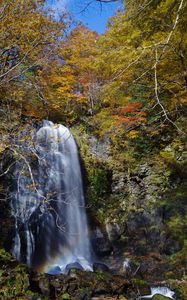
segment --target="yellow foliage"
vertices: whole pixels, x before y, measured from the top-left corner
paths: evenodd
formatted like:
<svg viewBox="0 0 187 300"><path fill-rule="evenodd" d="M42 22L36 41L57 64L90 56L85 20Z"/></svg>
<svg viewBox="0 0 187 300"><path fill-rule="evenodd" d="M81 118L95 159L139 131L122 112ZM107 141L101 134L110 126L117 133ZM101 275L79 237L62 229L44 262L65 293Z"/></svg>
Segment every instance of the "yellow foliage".
<svg viewBox="0 0 187 300"><path fill-rule="evenodd" d="M0 143L0 153L1 153L5 150L6 146L4 143Z"/></svg>
<svg viewBox="0 0 187 300"><path fill-rule="evenodd" d="M135 130L130 130L132 131L129 131L126 135L128 138L133 139L137 138L139 134L139 131Z"/></svg>
<svg viewBox="0 0 187 300"><path fill-rule="evenodd" d="M173 152L161 151L160 152L161 157L169 161L169 160L173 160L174 158L174 153Z"/></svg>

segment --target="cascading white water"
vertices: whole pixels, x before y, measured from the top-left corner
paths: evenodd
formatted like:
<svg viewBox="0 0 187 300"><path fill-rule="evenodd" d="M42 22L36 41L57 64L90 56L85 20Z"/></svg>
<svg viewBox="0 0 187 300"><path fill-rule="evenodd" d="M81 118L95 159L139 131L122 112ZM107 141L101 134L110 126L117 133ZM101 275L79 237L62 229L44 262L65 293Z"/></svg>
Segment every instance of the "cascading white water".
<svg viewBox="0 0 187 300"><path fill-rule="evenodd" d="M138 298L141 299L152 299L153 296L157 294L160 295L162 295L171 299L175 299L173 298L175 294L175 293L167 287L165 286L154 286L156 287L151 287L151 294L149 295L143 296Z"/></svg>
<svg viewBox="0 0 187 300"><path fill-rule="evenodd" d="M86 270L92 270L92 263L90 242L88 236L88 230L80 166L76 143L69 130L65 127L61 125L55 125L51 122L45 120L43 126L38 130L35 137L33 138L34 142L30 149L29 157L22 159L22 164L18 163L14 174L17 179L17 192L12 201L12 214L15 218L15 234L12 252L18 260L26 261L29 266L39 268L48 273L67 273L68 267L77 265Z"/></svg>

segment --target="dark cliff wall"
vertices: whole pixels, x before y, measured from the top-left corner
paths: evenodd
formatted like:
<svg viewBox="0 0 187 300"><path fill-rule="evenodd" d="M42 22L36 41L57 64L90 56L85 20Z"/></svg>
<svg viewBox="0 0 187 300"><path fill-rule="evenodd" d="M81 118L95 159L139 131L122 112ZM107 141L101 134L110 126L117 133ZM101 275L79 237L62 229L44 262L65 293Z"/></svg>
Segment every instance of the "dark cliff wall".
<svg viewBox="0 0 187 300"><path fill-rule="evenodd" d="M161 147L155 144L153 152L140 151L135 157L133 148L128 150L123 148L116 149L114 144L107 138L102 140L85 131L80 134L78 126L72 129L80 148L80 154L85 165L87 180L87 187L86 191L87 201L94 216L108 237L114 255L123 257L130 256L150 256L152 252L157 254L160 260L167 258L173 269L180 265L180 269L175 269L179 277L185 273L186 267L183 262L186 260L187 218L187 158L185 148L185 144L171 139ZM142 148L145 146L142 140ZM166 273L171 271L165 269Z"/></svg>

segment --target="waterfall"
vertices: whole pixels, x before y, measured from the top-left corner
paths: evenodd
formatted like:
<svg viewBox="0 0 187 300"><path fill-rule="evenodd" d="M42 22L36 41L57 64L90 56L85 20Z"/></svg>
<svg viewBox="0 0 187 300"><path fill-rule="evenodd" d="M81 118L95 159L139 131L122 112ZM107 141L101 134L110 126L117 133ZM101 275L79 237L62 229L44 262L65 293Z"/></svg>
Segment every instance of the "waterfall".
<svg viewBox="0 0 187 300"><path fill-rule="evenodd" d="M44 121L43 125L34 135L30 144L26 158L21 155L20 161L17 162L14 174L16 181L16 193L11 193L14 195L11 202L11 210L15 220L15 233L13 244L12 253L17 259L25 262L30 266L50 274L59 273L66 273L71 266L78 267L87 270L92 270L92 263L91 250L88 234L87 218L85 211L85 205L80 166L77 146L72 135L68 129L61 125L54 125L52 122Z"/></svg>

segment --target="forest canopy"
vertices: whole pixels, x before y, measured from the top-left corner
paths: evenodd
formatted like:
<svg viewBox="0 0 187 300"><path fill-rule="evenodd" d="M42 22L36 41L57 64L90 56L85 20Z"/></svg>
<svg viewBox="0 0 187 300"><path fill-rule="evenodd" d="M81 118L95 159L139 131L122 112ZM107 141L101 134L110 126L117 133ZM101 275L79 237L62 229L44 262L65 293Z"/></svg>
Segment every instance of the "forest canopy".
<svg viewBox="0 0 187 300"><path fill-rule="evenodd" d="M44 1L25 1L19 0L13 1L1 0L0 5L0 17L1 21L0 30L0 91L2 132L10 130L24 118L31 117L38 119L48 118L71 125L83 122L94 128L96 134L100 136L109 135L114 142L116 138L135 139L141 135L157 136L165 131L170 132L176 131L183 135L185 124L187 74L187 60L186 56L187 42L186 30L187 24L187 4L184 0L132 1L125 1L125 8L110 19L106 33L101 35L87 28L82 23L70 30L67 13L56 20L51 12L44 11Z"/></svg>

